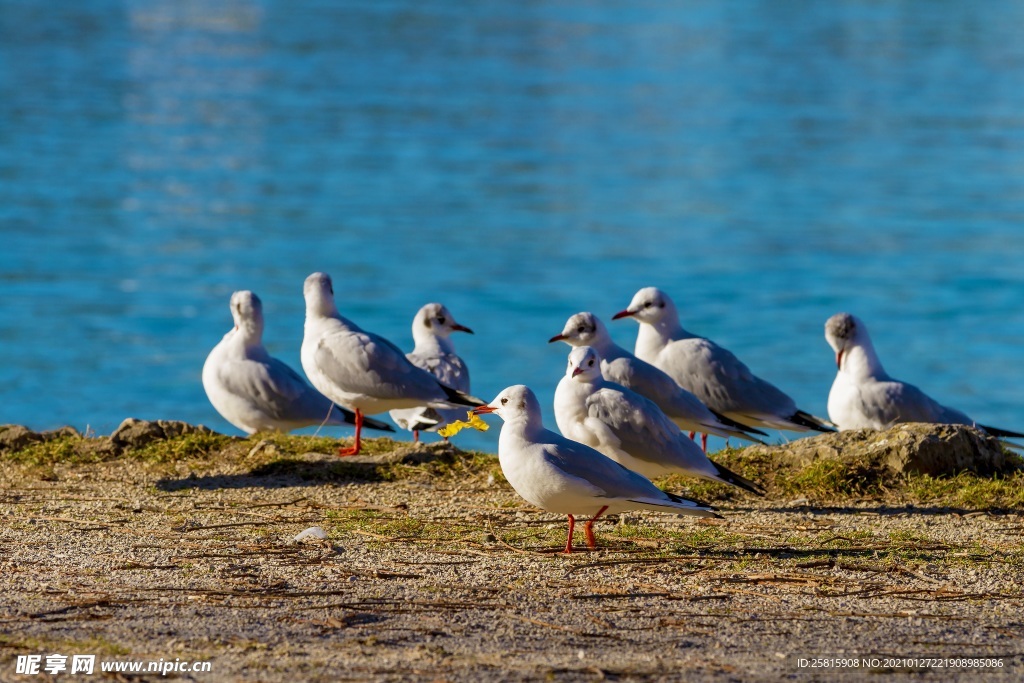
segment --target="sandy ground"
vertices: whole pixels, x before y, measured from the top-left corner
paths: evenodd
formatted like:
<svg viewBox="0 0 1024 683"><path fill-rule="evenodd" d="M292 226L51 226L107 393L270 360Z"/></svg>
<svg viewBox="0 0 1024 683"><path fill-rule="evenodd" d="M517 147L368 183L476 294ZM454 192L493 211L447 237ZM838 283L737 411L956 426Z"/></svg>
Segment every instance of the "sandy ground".
<svg viewBox="0 0 1024 683"><path fill-rule="evenodd" d="M598 550L587 551L580 533L575 554L563 556L564 519L532 509L485 469L468 478L417 473L392 481L368 481L335 472L333 455L305 454L300 467L255 467L248 460L147 464L129 460L57 468L39 474L6 464L0 474L0 620L0 680L44 680L48 675L16 676L16 655L95 654L103 661L210 661L212 671L165 676L196 681L474 680L687 680L691 681L1020 680L1024 677L1024 559L1020 515L916 508L890 509L865 500L841 509L814 509L793 501L743 499L716 522L647 513L597 523ZM844 669L800 667L798 659L851 658L859 666ZM160 674L103 674L98 672L81 680L160 680ZM328 540L294 543L294 535L315 524L328 532ZM999 664L985 668L953 667L948 658L992 658ZM76 678L61 672L53 680Z"/></svg>

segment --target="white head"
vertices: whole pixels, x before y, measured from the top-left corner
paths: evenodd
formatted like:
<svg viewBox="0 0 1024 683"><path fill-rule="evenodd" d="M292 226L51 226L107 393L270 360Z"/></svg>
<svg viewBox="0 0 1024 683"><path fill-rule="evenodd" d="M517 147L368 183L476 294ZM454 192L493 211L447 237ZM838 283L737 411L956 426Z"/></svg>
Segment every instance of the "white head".
<svg viewBox="0 0 1024 683"><path fill-rule="evenodd" d="M607 330L601 321L591 312L581 312L571 316L567 321L561 334L553 336L548 342L564 341L572 346L598 346L605 343L610 339Z"/></svg>
<svg viewBox="0 0 1024 683"><path fill-rule="evenodd" d="M594 348L587 346L573 348L568 357L568 366L566 372L567 377L583 383L588 383L601 378L601 356Z"/></svg>
<svg viewBox="0 0 1024 683"><path fill-rule="evenodd" d="M632 317L640 322L656 325L662 321L679 320L675 305L667 294L654 287L646 287L638 291L634 296L628 307L613 316L613 320L628 317Z"/></svg>
<svg viewBox="0 0 1024 683"><path fill-rule="evenodd" d="M331 277L325 273L315 272L308 276L305 281L303 290L306 306L307 317L314 315L325 317L336 317L338 312L334 299L334 292Z"/></svg>
<svg viewBox="0 0 1024 683"><path fill-rule="evenodd" d="M853 347L858 346L864 347L871 357L875 356L866 327L860 319L846 312L833 315L825 322L825 336L826 340L836 354L836 368L842 370L844 357Z"/></svg>
<svg viewBox="0 0 1024 683"><path fill-rule="evenodd" d="M236 330L240 330L244 336L257 342L261 340L264 327L264 320L261 299L250 290L235 291L230 298L230 307Z"/></svg>
<svg viewBox="0 0 1024 683"><path fill-rule="evenodd" d="M542 417L539 403L534 393L524 385L513 385L500 392L496 398L487 405L472 409L475 414L497 413L507 424L521 423L530 426L542 427Z"/></svg>
<svg viewBox="0 0 1024 683"><path fill-rule="evenodd" d="M438 303L429 303L420 308L413 320L412 330L414 339L418 341L422 338L429 337L435 337L448 338L453 331L459 331L473 334L473 331L469 328L457 323L446 307Z"/></svg>

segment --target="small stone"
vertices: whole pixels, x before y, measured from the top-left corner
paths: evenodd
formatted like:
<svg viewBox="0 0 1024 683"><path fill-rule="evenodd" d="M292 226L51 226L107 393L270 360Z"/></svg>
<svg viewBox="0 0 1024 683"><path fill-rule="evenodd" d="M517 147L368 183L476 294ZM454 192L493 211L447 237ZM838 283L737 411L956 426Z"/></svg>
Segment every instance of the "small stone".
<svg viewBox="0 0 1024 683"><path fill-rule="evenodd" d="M31 443L42 441L43 437L39 434L21 425L4 425L0 427L0 452L6 451L15 452L22 450Z"/></svg>
<svg viewBox="0 0 1024 683"><path fill-rule="evenodd" d="M294 542L301 542L305 540L318 541L328 539L328 533L319 526L314 526L306 529L296 535L293 539Z"/></svg>

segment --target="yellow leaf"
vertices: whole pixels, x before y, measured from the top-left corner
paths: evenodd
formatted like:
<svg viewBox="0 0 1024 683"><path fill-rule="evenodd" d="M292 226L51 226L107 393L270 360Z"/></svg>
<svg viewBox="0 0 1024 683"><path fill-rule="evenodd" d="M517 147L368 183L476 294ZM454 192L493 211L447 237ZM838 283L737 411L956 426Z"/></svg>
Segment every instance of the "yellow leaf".
<svg viewBox="0 0 1024 683"><path fill-rule="evenodd" d="M468 421L455 420L438 430L438 434L443 437L447 438L456 434L467 427L471 427L479 431L487 431L489 428L489 424L482 420L480 416L468 410L467 415Z"/></svg>

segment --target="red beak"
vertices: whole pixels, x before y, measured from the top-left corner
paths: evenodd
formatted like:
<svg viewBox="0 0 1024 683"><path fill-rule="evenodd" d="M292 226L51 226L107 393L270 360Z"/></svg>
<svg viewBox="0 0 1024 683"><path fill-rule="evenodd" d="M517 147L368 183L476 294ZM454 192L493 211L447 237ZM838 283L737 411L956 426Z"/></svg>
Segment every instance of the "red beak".
<svg viewBox="0 0 1024 683"><path fill-rule="evenodd" d="M474 334L473 330L465 326L455 323L451 326L454 331L459 331L471 334Z"/></svg>
<svg viewBox="0 0 1024 683"><path fill-rule="evenodd" d="M583 372L583 368L581 367L577 367L573 369L572 374L571 376L574 377Z"/></svg>
<svg viewBox="0 0 1024 683"><path fill-rule="evenodd" d="M548 343L552 343L558 341L563 341L567 339L567 336L564 334L559 334L554 336L548 340Z"/></svg>
<svg viewBox="0 0 1024 683"><path fill-rule="evenodd" d="M836 357L836 361L837 369L841 369L841 364L844 352L844 350L841 350L837 352Z"/></svg>
<svg viewBox="0 0 1024 683"><path fill-rule="evenodd" d="M627 309L617 313L612 316L612 320L615 320L627 317L632 317L635 313Z"/></svg>
<svg viewBox="0 0 1024 683"><path fill-rule="evenodd" d="M471 412L478 415L487 414L495 412L497 408L485 405L486 406L479 406L472 409Z"/></svg>

